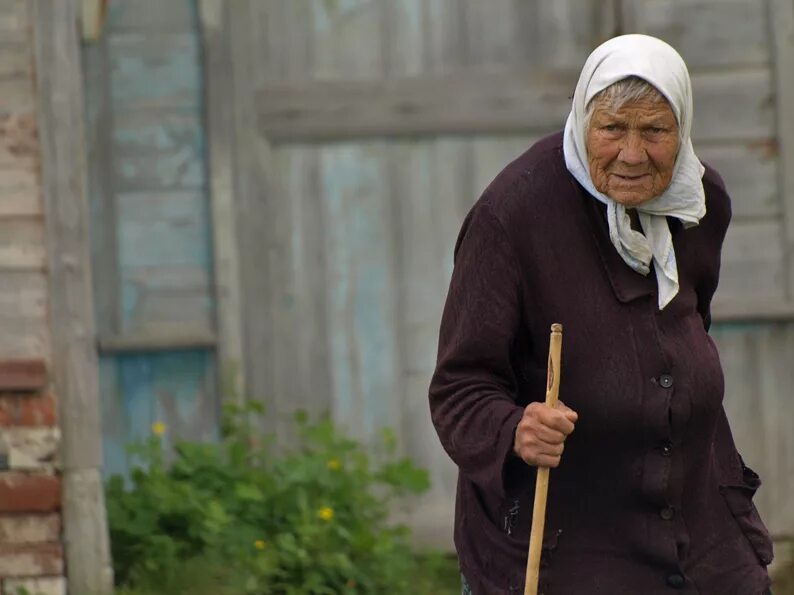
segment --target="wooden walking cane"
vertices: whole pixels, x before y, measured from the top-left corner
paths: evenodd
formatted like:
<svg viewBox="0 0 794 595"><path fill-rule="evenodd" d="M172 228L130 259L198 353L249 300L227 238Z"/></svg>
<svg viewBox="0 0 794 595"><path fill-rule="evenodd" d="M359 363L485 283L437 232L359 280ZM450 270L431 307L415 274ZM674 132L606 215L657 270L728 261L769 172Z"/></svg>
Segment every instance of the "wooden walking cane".
<svg viewBox="0 0 794 595"><path fill-rule="evenodd" d="M545 523L545 517L549 478L549 467L538 467L529 547L524 595L537 595L540 561ZM551 327L548 363L547 388L545 402L546 406L555 407L558 401L561 369L562 325L555 322Z"/></svg>

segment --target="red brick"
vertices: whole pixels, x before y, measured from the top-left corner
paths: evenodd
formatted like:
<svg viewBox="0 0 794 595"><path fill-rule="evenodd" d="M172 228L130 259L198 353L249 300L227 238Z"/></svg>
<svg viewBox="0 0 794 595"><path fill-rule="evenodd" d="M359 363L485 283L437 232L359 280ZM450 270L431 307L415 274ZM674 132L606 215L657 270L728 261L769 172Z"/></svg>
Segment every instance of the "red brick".
<svg viewBox="0 0 794 595"><path fill-rule="evenodd" d="M54 397L51 393L34 394L16 393L0 394L0 426L24 426L35 427L56 425L57 421L56 403Z"/></svg>
<svg viewBox="0 0 794 595"><path fill-rule="evenodd" d="M61 499L61 482L59 477L48 475L31 475L11 472L0 474L0 512L48 512L60 509Z"/></svg>
<svg viewBox="0 0 794 595"><path fill-rule="evenodd" d="M60 543L40 543L42 544L14 545L0 545L0 578L25 577L32 577L60 575L63 573L63 549Z"/></svg>
<svg viewBox="0 0 794 595"><path fill-rule="evenodd" d="M43 359L21 359L17 360L0 360L0 390L9 391L33 391L40 390L46 387L48 381L47 376L46 364Z"/></svg>

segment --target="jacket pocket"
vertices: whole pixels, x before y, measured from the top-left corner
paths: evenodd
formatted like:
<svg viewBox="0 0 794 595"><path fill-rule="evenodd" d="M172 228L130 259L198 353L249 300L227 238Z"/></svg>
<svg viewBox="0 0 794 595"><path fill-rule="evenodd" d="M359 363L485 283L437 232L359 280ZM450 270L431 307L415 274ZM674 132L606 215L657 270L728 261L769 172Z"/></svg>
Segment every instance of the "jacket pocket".
<svg viewBox="0 0 794 595"><path fill-rule="evenodd" d="M773 546L771 538L752 500L753 496L762 483L759 476L748 467L743 466L743 483L739 485L721 485L719 489L729 509L743 533L750 543L758 558L765 565L769 565L773 558Z"/></svg>

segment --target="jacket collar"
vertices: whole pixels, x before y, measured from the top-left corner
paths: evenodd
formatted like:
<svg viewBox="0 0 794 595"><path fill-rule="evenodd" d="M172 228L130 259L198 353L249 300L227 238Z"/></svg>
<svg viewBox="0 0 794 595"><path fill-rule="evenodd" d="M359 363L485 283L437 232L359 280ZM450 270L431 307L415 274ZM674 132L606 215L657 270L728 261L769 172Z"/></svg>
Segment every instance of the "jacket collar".
<svg viewBox="0 0 794 595"><path fill-rule="evenodd" d="M579 186L581 197L586 203L586 209L590 223L592 234L600 259L615 295L620 302L626 303L655 293L656 285L653 270L646 276L636 272L624 262L610 240L606 212L606 206L588 195L585 189Z"/></svg>

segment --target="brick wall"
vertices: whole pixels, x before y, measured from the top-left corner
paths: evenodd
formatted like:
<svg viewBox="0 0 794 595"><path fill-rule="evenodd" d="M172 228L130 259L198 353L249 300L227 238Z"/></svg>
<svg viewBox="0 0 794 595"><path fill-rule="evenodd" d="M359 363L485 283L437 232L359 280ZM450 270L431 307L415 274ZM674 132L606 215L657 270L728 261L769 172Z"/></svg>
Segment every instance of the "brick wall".
<svg viewBox="0 0 794 595"><path fill-rule="evenodd" d="M41 174L41 152L36 97L33 12L31 0L0 0L0 595L16 595L24 590L33 595L64 595L66 591L61 518L61 481L57 457L59 441L56 400L50 385L51 337L48 308L48 281Z"/></svg>
<svg viewBox="0 0 794 595"><path fill-rule="evenodd" d="M59 435L54 397L48 389L45 363L41 360L0 360L0 595L15 595L26 591L33 595L65 595L63 547L61 541L61 485L57 459Z"/></svg>

